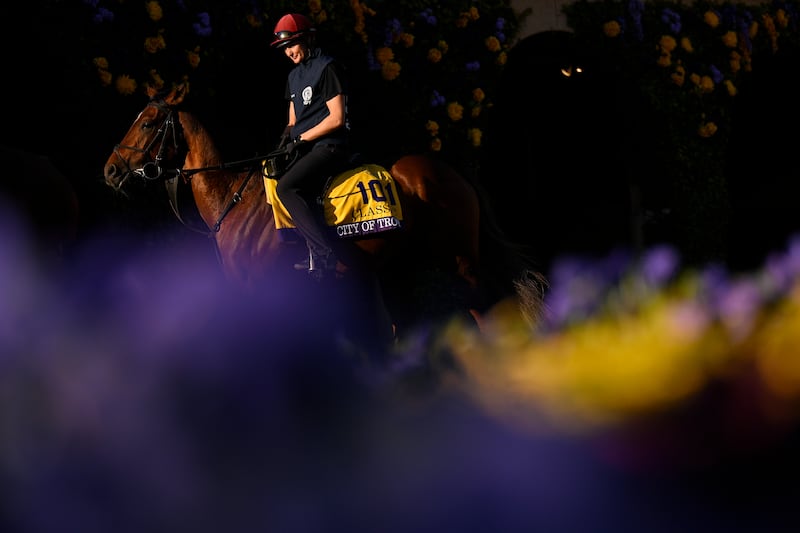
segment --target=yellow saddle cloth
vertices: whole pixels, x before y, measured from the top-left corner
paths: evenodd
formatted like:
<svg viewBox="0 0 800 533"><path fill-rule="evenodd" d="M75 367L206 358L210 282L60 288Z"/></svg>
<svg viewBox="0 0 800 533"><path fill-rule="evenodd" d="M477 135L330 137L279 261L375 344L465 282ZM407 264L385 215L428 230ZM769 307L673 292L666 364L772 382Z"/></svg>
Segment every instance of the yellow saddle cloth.
<svg viewBox="0 0 800 533"><path fill-rule="evenodd" d="M403 220L402 210L395 180L386 169L378 165L366 164L346 171L332 178L321 195L325 220L328 226L334 229L338 238L354 238L363 237L400 228ZM276 194L277 180L263 175L267 202L272 206L276 227L285 238L289 229L293 235L295 227L290 215Z"/></svg>

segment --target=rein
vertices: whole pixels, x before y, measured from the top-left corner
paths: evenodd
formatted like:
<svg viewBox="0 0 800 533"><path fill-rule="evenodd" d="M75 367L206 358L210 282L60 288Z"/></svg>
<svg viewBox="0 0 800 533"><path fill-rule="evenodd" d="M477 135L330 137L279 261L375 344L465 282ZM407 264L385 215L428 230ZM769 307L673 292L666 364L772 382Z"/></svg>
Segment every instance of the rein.
<svg viewBox="0 0 800 533"><path fill-rule="evenodd" d="M210 236L220 231L222 222L227 215L242 199L242 194L248 183L256 171L256 166L251 163L263 160L263 156L250 159L208 167L184 170L178 169L175 176L167 178L165 182L172 210L178 219L184 226L193 231ZM177 197L177 193L178 177L184 177L184 182L191 180L191 175L200 172L206 171L228 169L240 165L245 165L250 163L250 170L237 191L233 195L213 226L209 231L204 231L196 228L187 223L180 214Z"/></svg>

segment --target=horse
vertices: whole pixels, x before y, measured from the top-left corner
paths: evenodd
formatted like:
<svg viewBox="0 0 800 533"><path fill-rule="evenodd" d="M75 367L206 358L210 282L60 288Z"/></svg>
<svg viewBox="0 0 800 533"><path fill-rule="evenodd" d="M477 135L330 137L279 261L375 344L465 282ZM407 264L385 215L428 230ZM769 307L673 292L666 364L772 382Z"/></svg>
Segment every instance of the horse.
<svg viewBox="0 0 800 533"><path fill-rule="evenodd" d="M336 242L338 279L373 277L378 300L391 324L393 339L416 322L421 312L420 294L432 293L419 286L427 279L437 283L447 280L455 288L457 307L480 325L486 313L499 303L512 299L524 320L534 326L542 316L546 280L523 248L505 239L487 206L483 205L477 186L447 163L430 155L413 154L400 157L387 171L395 183L403 219L400 228ZM290 250L300 254L281 238L273 205L265 199L265 156L227 163L201 120L186 104L188 86L178 85L167 91L148 90L148 102L104 164L104 183L123 194L129 182L165 182L171 205L179 220L189 226L191 218L179 201L181 190L191 190L182 194L193 199L192 213L198 215L201 231L212 237L225 278L248 291L268 284L277 269L290 269L290 263L280 259Z"/></svg>

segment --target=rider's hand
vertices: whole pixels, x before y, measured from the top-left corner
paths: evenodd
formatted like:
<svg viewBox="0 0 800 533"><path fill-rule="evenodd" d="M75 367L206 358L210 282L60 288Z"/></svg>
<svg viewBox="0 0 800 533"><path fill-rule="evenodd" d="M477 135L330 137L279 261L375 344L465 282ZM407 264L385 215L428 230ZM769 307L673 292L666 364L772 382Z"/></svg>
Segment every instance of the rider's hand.
<svg viewBox="0 0 800 533"><path fill-rule="evenodd" d="M285 149L287 155L292 156L296 153L301 154L305 146L304 146L307 142L299 138L296 138L290 143L286 145Z"/></svg>
<svg viewBox="0 0 800 533"><path fill-rule="evenodd" d="M281 136L278 144L277 149L284 149L288 144L292 142L291 131L291 127L287 126Z"/></svg>

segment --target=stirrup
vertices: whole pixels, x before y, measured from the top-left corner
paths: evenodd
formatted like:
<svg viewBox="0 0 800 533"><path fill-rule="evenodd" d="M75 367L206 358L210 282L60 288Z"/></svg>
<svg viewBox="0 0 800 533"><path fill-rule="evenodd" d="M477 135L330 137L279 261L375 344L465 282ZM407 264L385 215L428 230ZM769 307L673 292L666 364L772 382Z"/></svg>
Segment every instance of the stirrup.
<svg viewBox="0 0 800 533"><path fill-rule="evenodd" d="M309 255L303 260L294 264L294 269L299 270L304 270L310 272L328 270L335 270L337 262L335 257L332 253L327 257L323 258L315 255L309 251Z"/></svg>

